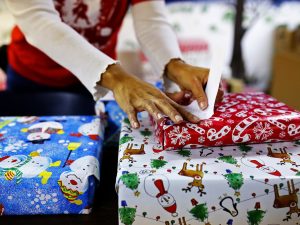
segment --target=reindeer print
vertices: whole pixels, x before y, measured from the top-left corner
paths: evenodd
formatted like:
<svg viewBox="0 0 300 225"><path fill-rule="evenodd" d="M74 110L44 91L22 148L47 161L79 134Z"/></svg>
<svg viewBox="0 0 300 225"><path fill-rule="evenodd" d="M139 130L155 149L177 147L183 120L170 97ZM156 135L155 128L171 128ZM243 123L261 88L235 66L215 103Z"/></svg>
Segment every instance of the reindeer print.
<svg viewBox="0 0 300 225"><path fill-rule="evenodd" d="M193 178L193 181L189 183L187 188L183 188L182 191L189 192L187 191L191 192L192 188L194 187L198 188L198 194L199 192L201 197L204 193L205 194L207 193L203 191L205 186L203 185L202 180L204 176L203 170L203 166L205 163L200 164L202 165L197 164L196 166L196 170L193 170L187 169L187 165L186 161L183 165L182 169L178 174L182 176L185 176ZM200 166L200 170L199 168Z"/></svg>
<svg viewBox="0 0 300 225"><path fill-rule="evenodd" d="M292 179L290 185L290 181L287 181L288 191L289 192L288 195L279 195L278 185L276 183L274 186L274 191L275 197L273 207L276 208L282 208L289 207L289 211L285 214L287 214L287 217L282 221L288 221L293 213L296 213L299 218L300 216L300 209L298 206L298 198L297 194L299 191L298 187L297 190L294 185L294 181Z"/></svg>
<svg viewBox="0 0 300 225"><path fill-rule="evenodd" d="M120 162L121 162L126 159L130 162L132 163L135 162L132 156L133 155L140 155L145 154L144 148L144 144L142 144L140 148L136 149L133 148L133 144L131 144L129 143L126 148L124 152L123 151L123 156L121 157Z"/></svg>
<svg viewBox="0 0 300 225"><path fill-rule="evenodd" d="M282 160L277 164L284 165L287 163L289 163L293 166L297 166L296 167L300 166L299 164L295 164L297 163L293 161L292 162L290 154L286 151L287 148L286 147L282 148L279 148L280 152L273 152L271 148L272 147L268 147L268 152L267 156L275 158L278 158Z"/></svg>

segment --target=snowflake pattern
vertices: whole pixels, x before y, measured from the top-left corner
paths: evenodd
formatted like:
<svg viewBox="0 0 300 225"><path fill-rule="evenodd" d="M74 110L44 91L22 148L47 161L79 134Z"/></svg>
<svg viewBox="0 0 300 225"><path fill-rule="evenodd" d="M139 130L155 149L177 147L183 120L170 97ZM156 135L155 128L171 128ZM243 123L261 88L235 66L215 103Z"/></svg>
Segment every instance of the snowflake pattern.
<svg viewBox="0 0 300 225"><path fill-rule="evenodd" d="M173 130L169 133L169 137L171 138L171 143L173 144L177 144L177 142L182 145L184 145L188 139L189 141L191 137L191 135L189 133L187 128L183 127L182 126L181 130L179 126L174 126Z"/></svg>
<svg viewBox="0 0 300 225"><path fill-rule="evenodd" d="M220 117L225 118L229 118L233 115L232 114L226 113L222 113L220 116Z"/></svg>
<svg viewBox="0 0 300 225"><path fill-rule="evenodd" d="M247 104L241 104L237 105L237 108L241 110L247 110L245 111L252 109L253 107L253 105Z"/></svg>
<svg viewBox="0 0 300 225"><path fill-rule="evenodd" d="M27 148L28 144L25 142L21 140L15 141L15 139L11 140L10 138L5 144L7 144L3 149L4 152L13 152L15 153L24 149Z"/></svg>
<svg viewBox="0 0 300 225"><path fill-rule="evenodd" d="M257 140L262 139L260 140L265 140L273 134L273 130L270 125L269 123L265 122L257 122L255 127L254 127L253 131L255 135L255 137Z"/></svg>
<svg viewBox="0 0 300 225"><path fill-rule="evenodd" d="M230 119L229 119L226 121L230 124L234 124L236 122L234 120Z"/></svg>
<svg viewBox="0 0 300 225"><path fill-rule="evenodd" d="M204 143L205 142L205 138L202 136L201 135L198 139L199 144L200 143Z"/></svg>
<svg viewBox="0 0 300 225"><path fill-rule="evenodd" d="M213 125L213 122L210 120L206 120L202 121L200 125L204 126L209 127Z"/></svg>
<svg viewBox="0 0 300 225"><path fill-rule="evenodd" d="M217 141L215 144L215 146L219 146L223 145L223 141Z"/></svg>
<svg viewBox="0 0 300 225"><path fill-rule="evenodd" d="M286 135L287 134L283 131L281 132L280 132L279 136L280 138L284 138Z"/></svg>

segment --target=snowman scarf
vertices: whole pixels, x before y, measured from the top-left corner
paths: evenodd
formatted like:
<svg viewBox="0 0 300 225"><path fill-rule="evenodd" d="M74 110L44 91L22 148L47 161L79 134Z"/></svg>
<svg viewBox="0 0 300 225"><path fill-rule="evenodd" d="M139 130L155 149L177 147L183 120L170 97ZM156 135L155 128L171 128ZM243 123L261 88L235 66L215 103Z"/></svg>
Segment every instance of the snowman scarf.
<svg viewBox="0 0 300 225"><path fill-rule="evenodd" d="M19 184L21 181L23 173L19 170L19 168L28 163L32 158L31 156L27 156L26 160L25 160L18 165L18 166L10 168L1 168L0 171L0 177L5 177L6 180L10 180L10 181L15 178L16 179L16 183Z"/></svg>

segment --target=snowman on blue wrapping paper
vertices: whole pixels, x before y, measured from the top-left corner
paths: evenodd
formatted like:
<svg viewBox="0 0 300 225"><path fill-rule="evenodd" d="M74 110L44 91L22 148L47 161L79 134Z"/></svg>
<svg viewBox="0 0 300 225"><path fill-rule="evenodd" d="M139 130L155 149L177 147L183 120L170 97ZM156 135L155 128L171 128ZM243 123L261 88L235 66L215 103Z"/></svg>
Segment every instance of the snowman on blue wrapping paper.
<svg viewBox="0 0 300 225"><path fill-rule="evenodd" d="M86 192L89 187L88 177L93 176L98 180L100 180L100 176L99 163L97 159L93 156L85 156L78 159L71 163L70 168L71 170L63 172L60 176L60 179L58 180L58 184L65 198L71 203L78 205L82 205L82 200L78 199L78 197Z"/></svg>
<svg viewBox="0 0 300 225"><path fill-rule="evenodd" d="M158 203L162 206L163 209L169 213L174 217L178 217L177 208L177 204L175 199L172 194L168 193L169 187L169 181L167 177L163 175L150 175L145 178L144 183L144 187L145 191L149 196L157 198Z"/></svg>
<svg viewBox="0 0 300 225"><path fill-rule="evenodd" d="M50 178L53 173L46 170L50 167L56 167L60 166L61 161L57 161L52 163L52 159L44 156L39 156L43 149L39 149L39 150L32 152L28 156L24 155L20 155L6 156L0 158L0 177L2 177L9 181L16 180L16 183L19 184L23 178L28 178L41 177L41 184L47 184L49 178Z"/></svg>

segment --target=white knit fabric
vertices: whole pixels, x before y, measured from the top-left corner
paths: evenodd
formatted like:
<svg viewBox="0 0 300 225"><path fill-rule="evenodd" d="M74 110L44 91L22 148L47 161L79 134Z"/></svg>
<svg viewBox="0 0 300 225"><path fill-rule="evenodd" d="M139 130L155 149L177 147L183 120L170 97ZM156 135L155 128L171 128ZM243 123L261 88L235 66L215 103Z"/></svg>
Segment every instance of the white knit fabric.
<svg viewBox="0 0 300 225"><path fill-rule="evenodd" d="M17 24L25 35L26 39L29 43L42 51L55 61L73 73L82 83L86 87L96 100L105 95L108 90L96 84L101 78L101 74L106 71L107 66L117 62L97 49L89 43L79 34L67 24L62 22L52 0L5 0L8 8L15 18ZM136 33L144 52L149 59L158 75L161 76L165 65L173 58L181 57L181 55L175 35L166 19L164 1L148 1L136 4L132 8L134 19Z"/></svg>

